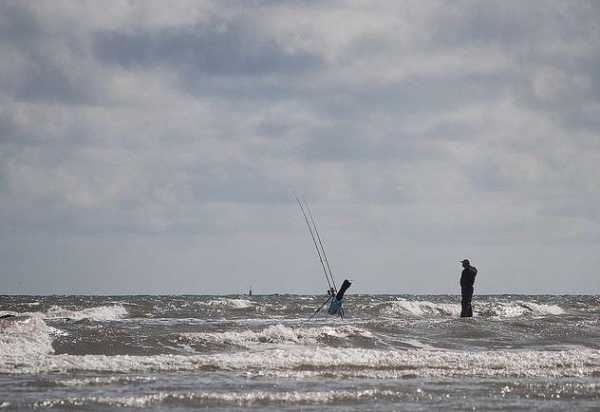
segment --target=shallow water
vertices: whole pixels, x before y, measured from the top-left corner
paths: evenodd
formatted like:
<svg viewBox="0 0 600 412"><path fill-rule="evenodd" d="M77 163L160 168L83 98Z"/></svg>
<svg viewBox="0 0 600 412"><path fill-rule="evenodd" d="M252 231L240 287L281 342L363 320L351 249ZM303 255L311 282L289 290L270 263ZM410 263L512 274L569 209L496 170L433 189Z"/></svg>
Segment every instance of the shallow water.
<svg viewBox="0 0 600 412"><path fill-rule="evenodd" d="M323 296L264 296L128 296L106 297L66 296L0 296L0 314L12 314L18 317L0 320L0 407L8 409L101 410L151 409L185 410L208 407L217 410L408 410L521 409L580 410L600 408L600 296L475 296L473 319L460 319L459 296L398 296L348 295L345 320L321 314L311 320L306 320L323 300Z"/></svg>

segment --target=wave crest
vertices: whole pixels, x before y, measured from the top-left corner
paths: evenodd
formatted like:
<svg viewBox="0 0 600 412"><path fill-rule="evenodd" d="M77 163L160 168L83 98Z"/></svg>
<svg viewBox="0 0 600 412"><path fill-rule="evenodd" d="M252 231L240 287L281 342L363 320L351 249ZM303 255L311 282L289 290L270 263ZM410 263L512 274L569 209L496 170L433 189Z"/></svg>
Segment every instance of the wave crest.
<svg viewBox="0 0 600 412"><path fill-rule="evenodd" d="M557 305L540 304L532 301L494 302L475 302L473 304L474 315L484 317L501 317L508 318L526 316L535 316L560 315L566 313L563 309ZM461 310L461 304L443 303L436 303L428 301L410 300L399 298L397 300L381 304L380 314L386 316L441 317L456 317L460 316Z"/></svg>
<svg viewBox="0 0 600 412"><path fill-rule="evenodd" d="M119 304L120 305L111 305L92 307L79 310L70 310L57 305L53 306L46 312L45 317L48 318L66 318L76 320L88 319L98 321L103 321L116 320L125 317L128 313L125 307Z"/></svg>
<svg viewBox="0 0 600 412"><path fill-rule="evenodd" d="M138 396L122 397L88 397L45 400L34 403L33 407L37 408L98 406L97 405L114 407L137 408L152 407L167 403L171 405L181 403L187 406L200 406L225 403L229 404L250 406L256 404L311 404L316 403L320 404L343 401L362 401L372 399L393 399L403 397L403 393L389 390L367 389L354 391L350 390L337 391L289 392L266 392L262 391L244 392L199 392L173 393L163 392Z"/></svg>
<svg viewBox="0 0 600 412"><path fill-rule="evenodd" d="M255 303L251 301L246 299L232 298L222 298L218 299L215 299L204 302L197 302L195 303L202 306L215 307L236 309L245 309L250 308L255 306Z"/></svg>
<svg viewBox="0 0 600 412"><path fill-rule="evenodd" d="M380 314L389 316L400 315L405 315L421 317L430 316L442 316L446 317L451 316L460 316L460 306L455 304L445 303L435 303L428 301L414 301L400 298L394 301L383 304L383 308L380 309Z"/></svg>
<svg viewBox="0 0 600 412"><path fill-rule="evenodd" d="M42 355L53 353L51 333L53 329L46 324L43 319L36 317L16 316L18 317L4 319L0 320L0 358L3 364L9 365L18 364L19 360Z"/></svg>
<svg viewBox="0 0 600 412"><path fill-rule="evenodd" d="M32 373L84 371L124 373L139 372L217 370L236 371L240 373L297 377L306 374L341 377L356 376L379 378L414 376L423 377L455 377L460 376L477 377L572 377L597 376L600 372L600 350L583 349L579 348L560 351L483 351L479 352L412 350L402 351L350 348L312 347L295 346L289 347L271 348L267 350L192 356L178 355L133 356L125 355L108 356L104 355L57 355L35 356L22 359L17 370L15 365L0 361L0 373Z"/></svg>
<svg viewBox="0 0 600 412"><path fill-rule="evenodd" d="M196 342L201 341L219 344L234 345L244 347L259 344L287 344L316 345L321 339L330 338L346 338L356 336L371 338L373 335L369 331L349 325L335 326L327 326L311 328L292 328L280 324L270 326L260 331L240 331L209 333L187 333L182 335L183 339L189 342Z"/></svg>
<svg viewBox="0 0 600 412"><path fill-rule="evenodd" d="M53 305L45 312L26 312L20 313L13 311L2 311L1 314L10 314L16 316L21 316L44 319L48 320L60 318L64 318L74 320L79 320L88 319L98 321L103 321L116 320L124 317L129 313L123 305L117 304L115 305L108 305L92 307L76 310L68 309L58 305Z"/></svg>

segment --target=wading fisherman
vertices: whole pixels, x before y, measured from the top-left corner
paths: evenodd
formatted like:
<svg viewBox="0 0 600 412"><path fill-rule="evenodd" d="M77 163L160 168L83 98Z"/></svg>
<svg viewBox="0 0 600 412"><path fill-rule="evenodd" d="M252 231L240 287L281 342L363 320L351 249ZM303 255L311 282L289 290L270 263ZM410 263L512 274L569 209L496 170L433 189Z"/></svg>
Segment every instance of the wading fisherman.
<svg viewBox="0 0 600 412"><path fill-rule="evenodd" d="M460 280L461 292L462 297L461 304L462 304L461 317L472 317L473 315L471 302L474 290L474 286L475 278L477 274L477 269L473 266L470 265L470 261L468 259L464 259L459 263L462 263L463 269Z"/></svg>

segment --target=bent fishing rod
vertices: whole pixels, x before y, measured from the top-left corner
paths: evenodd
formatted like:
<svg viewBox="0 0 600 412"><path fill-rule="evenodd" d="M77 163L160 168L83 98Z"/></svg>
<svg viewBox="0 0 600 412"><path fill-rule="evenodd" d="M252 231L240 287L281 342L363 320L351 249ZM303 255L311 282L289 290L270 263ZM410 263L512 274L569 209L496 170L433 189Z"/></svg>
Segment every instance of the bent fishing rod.
<svg viewBox="0 0 600 412"><path fill-rule="evenodd" d="M327 270L323 256L325 255L324 248L321 252L315 236L316 229L316 225L313 231L313 228L305 211L305 209L300 199L296 196L295 196L306 223L312 240L314 245L325 276L327 282L329 287L329 290L333 289L336 294L337 290L335 286L335 283L332 276L330 281L330 275ZM322 243L319 238L319 242L322 249ZM313 221L314 224L314 218Z"/></svg>
<svg viewBox="0 0 600 412"><path fill-rule="evenodd" d="M308 320L311 320L326 305L331 302L328 313L340 315L341 320L345 318L342 303L343 295L347 289L352 284L347 280L344 281L339 292L335 281L334 276L326 254L323 242L319 234L316 221L308 204L305 200L301 200L298 196L294 195L297 201L306 223L314 245L326 279L329 287L328 292L328 299L320 305ZM334 305L335 301L338 304Z"/></svg>
<svg viewBox="0 0 600 412"><path fill-rule="evenodd" d="M322 251L324 260L326 264L333 287L334 290L337 294L337 287L333 275L323 244L317 228L316 222L309 206L305 200L305 205L312 223L320 246Z"/></svg>

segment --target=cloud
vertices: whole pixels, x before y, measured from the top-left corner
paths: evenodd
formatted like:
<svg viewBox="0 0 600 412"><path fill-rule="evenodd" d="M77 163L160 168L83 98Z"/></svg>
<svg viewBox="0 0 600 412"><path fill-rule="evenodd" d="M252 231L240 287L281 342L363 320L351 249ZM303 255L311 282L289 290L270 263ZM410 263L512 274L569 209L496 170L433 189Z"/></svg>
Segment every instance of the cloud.
<svg viewBox="0 0 600 412"><path fill-rule="evenodd" d="M84 41L75 33L66 32L49 23L47 16L41 15L40 11L31 5L15 2L6 2L1 6L0 27L0 51L6 59L0 68L0 85L3 95L19 101L48 103L57 102L64 104L83 104L96 101L102 97L93 64L87 59Z"/></svg>
<svg viewBox="0 0 600 412"><path fill-rule="evenodd" d="M314 3L248 2L183 2L167 7L161 2L109 2L103 4L63 2L41 3L3 2L0 6L0 220L0 246L12 251L11 240L17 236L25 254L34 255L47 245L43 266L9 258L1 275L6 284L16 286L11 270L23 273L49 266L58 274L62 265L48 239L64 236L64 245L82 241L65 269L72 272L107 257L91 252L94 246L120 257L111 270L124 271L129 264L137 268L132 277L158 270L150 263L180 256L189 265L205 264L208 272L243 267L273 281L295 255L282 250L301 247L304 231L290 192L298 192L310 201L343 266L375 271L392 286L399 283L382 261L416 274L425 261L441 271L451 253L489 256L489 272L501 273L501 260L491 258L496 247L508 256L511 249L523 265L542 244L550 257L581 246L581 259L589 263L599 238L597 205L600 191L596 170L600 157L600 96L598 7L594 3L550 1L544 5L495 2ZM190 250L183 257L174 250L194 243L207 251L199 263ZM120 244L131 246L132 255L150 257L147 264L118 253ZM582 277L581 289L599 287L591 270ZM291 272L301 278L309 267L293 261ZM555 262L540 263L540 272L552 272ZM206 280L215 291L226 286L218 280ZM557 279L547 287L560 291L566 284ZM413 290L426 291L426 284L414 279ZM447 279L435 272L427 279ZM410 252L399 255L396 244ZM216 263L231 258L231 266Z"/></svg>
<svg viewBox="0 0 600 412"><path fill-rule="evenodd" d="M188 76L203 74L214 76L233 76L237 75L258 76L276 73L284 73L289 76L297 72L318 68L321 63L319 56L302 50L289 50L275 40L259 33L253 24L242 19L234 19L229 21L220 20L198 23L194 25L161 28L130 32L98 32L95 36L95 52L102 61L131 68L149 66L166 66L185 71Z"/></svg>

